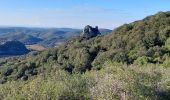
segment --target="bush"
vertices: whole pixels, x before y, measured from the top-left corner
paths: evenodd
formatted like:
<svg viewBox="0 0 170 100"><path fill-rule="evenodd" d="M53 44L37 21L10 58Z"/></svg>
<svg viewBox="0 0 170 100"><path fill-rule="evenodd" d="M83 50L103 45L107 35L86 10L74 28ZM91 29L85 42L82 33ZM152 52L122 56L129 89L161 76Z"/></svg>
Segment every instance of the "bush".
<svg viewBox="0 0 170 100"><path fill-rule="evenodd" d="M170 50L170 38L168 38L165 43L165 47L169 50Z"/></svg>
<svg viewBox="0 0 170 100"><path fill-rule="evenodd" d="M162 65L164 67L170 67L170 57L166 57L166 58Z"/></svg>
<svg viewBox="0 0 170 100"><path fill-rule="evenodd" d="M54 72L48 73L44 73L26 81L17 81L7 82L6 84L0 85L0 98L9 100L10 99L17 100L21 100L26 99L30 100L34 99L39 100L92 100L118 100L122 99L133 100L141 100L145 99L154 100L170 100L170 92L169 85L170 81L169 78L170 72L170 68L164 68L154 65L144 65L147 67L141 67L133 65L129 66L117 63L113 63L110 61L108 61L103 64L103 69L96 71L97 70L88 71L83 74L73 73L71 74L65 71L61 70L57 70Z"/></svg>
<svg viewBox="0 0 170 100"><path fill-rule="evenodd" d="M148 57L144 56L140 57L138 57L137 60L134 61L134 64L141 65L146 65L147 64L149 60L148 61Z"/></svg>

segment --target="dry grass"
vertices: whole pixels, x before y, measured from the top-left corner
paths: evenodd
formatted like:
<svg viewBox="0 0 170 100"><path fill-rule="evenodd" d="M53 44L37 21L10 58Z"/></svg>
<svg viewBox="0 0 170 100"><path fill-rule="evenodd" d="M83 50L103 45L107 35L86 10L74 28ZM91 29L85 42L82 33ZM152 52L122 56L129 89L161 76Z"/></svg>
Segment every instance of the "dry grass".
<svg viewBox="0 0 170 100"><path fill-rule="evenodd" d="M41 51L46 50L46 48L40 45L36 44L32 45L26 45L27 48L32 50Z"/></svg>

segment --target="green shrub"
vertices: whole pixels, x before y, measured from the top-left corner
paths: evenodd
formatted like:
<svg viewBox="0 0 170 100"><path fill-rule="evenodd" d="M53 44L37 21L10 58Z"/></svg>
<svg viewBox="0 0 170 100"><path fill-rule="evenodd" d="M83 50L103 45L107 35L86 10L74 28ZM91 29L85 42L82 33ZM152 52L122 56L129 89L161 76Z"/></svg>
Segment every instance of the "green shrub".
<svg viewBox="0 0 170 100"><path fill-rule="evenodd" d="M61 70L57 70L53 72L44 73L26 81L15 81L7 82L6 84L0 85L0 99L10 100L12 97L12 100L31 100L35 99L42 100L92 100L118 100L122 99L133 100L142 100L146 99L153 100L169 100L170 96L170 90L169 86L170 81L169 77L170 73L170 68L165 68L154 65L144 65L147 67L142 67L131 65L129 66L117 63L112 63L111 61L107 61L102 65L104 66L100 71L93 70L85 72L84 74L74 73L71 74L65 71Z"/></svg>
<svg viewBox="0 0 170 100"><path fill-rule="evenodd" d="M164 67L170 67L170 57L166 57L166 58L162 65Z"/></svg>
<svg viewBox="0 0 170 100"><path fill-rule="evenodd" d="M144 56L140 57L138 57L137 60L134 61L134 64L141 65L146 65L147 64L149 60L148 61L148 57Z"/></svg>
<svg viewBox="0 0 170 100"><path fill-rule="evenodd" d="M165 47L169 50L170 50L170 38L168 38L165 43Z"/></svg>

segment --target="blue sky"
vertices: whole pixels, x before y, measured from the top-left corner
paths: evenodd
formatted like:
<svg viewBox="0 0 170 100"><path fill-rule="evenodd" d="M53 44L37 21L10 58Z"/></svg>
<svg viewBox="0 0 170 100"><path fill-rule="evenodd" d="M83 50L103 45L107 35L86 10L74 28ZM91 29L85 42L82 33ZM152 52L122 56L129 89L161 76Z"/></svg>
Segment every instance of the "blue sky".
<svg viewBox="0 0 170 100"><path fill-rule="evenodd" d="M0 3L0 26L18 26L39 27L61 27L82 28L88 24L93 26L98 25L99 27L112 29L126 23L132 22L136 20L139 20L149 15L154 14L160 11L166 11L170 10L170 0L1 0Z"/></svg>

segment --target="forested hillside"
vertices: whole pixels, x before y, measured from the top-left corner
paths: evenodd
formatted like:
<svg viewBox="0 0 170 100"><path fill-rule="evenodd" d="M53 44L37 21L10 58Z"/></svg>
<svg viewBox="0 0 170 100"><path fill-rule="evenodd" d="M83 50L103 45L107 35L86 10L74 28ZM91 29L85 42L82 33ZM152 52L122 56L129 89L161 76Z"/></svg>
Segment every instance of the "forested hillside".
<svg viewBox="0 0 170 100"><path fill-rule="evenodd" d="M113 30L112 33L103 36L99 35L97 37L89 38L82 37L80 36L68 41L64 44L57 48L50 49L39 53L34 53L6 61L0 63L1 78L0 82L5 84L1 86L1 93L3 98L7 98L3 95L8 94L6 88L10 88L10 95L17 99L28 98L32 99L36 97L40 99L78 100L88 100L95 99L100 100L107 99L107 100L128 98L128 100L153 99L163 100L164 99L170 99L170 75L169 77L170 69L170 22L170 12L160 12L154 15L150 16L143 19L129 24L125 24ZM14 87L15 84L21 84L20 86ZM16 90L18 94L15 94L14 90ZM34 85L33 89L29 88ZM27 82L19 81L23 80ZM20 89L21 87L21 91L17 91ZM28 91L24 93L23 91Z"/></svg>
<svg viewBox="0 0 170 100"><path fill-rule="evenodd" d="M7 56L12 55L10 56L14 55L12 56L17 55L21 55L26 54L30 51L25 47L25 45L18 41L10 41L6 42L2 44L0 44L0 57L3 56Z"/></svg>

